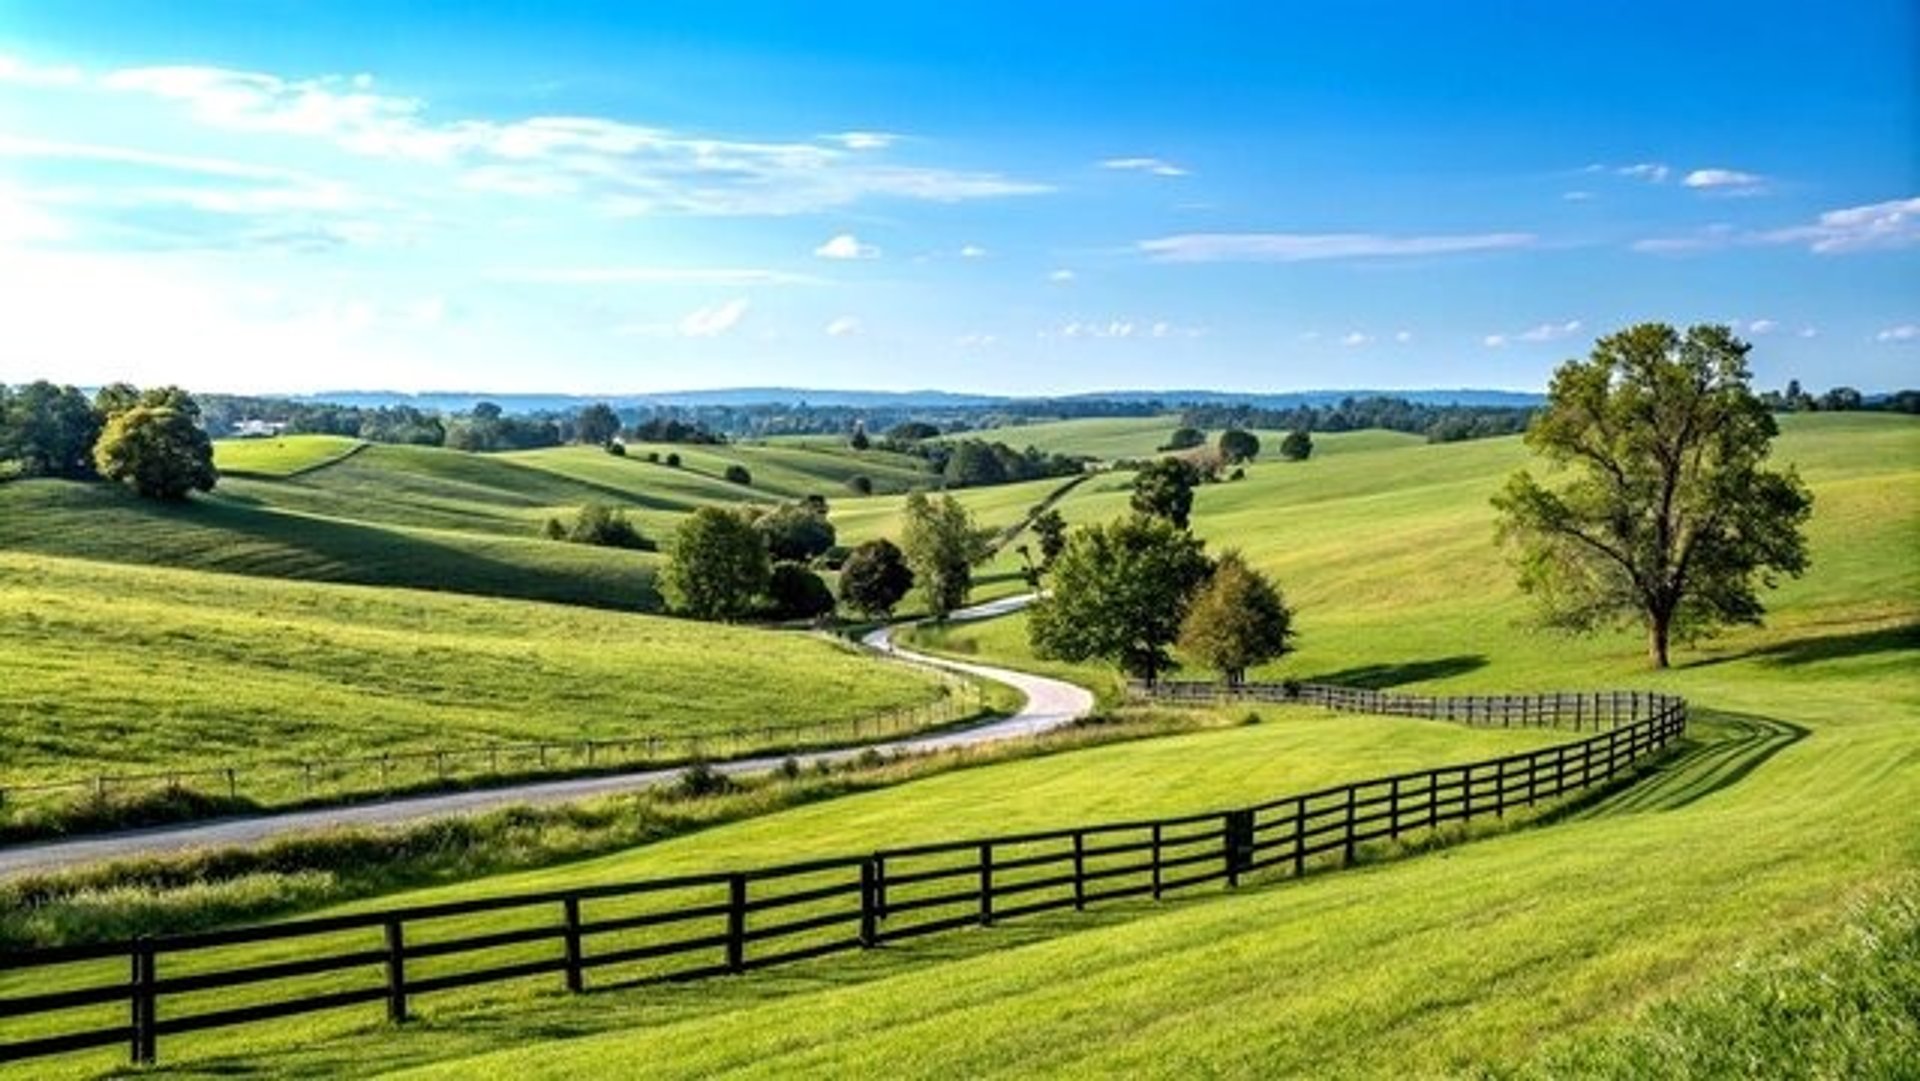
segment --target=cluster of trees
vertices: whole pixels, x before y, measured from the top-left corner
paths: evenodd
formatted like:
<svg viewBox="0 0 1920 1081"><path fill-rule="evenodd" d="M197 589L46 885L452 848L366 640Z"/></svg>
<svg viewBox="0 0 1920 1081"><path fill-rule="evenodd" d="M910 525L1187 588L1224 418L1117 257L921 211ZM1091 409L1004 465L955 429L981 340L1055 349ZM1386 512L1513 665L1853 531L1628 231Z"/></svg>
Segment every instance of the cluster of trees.
<svg viewBox="0 0 1920 1081"><path fill-rule="evenodd" d="M1071 476L1085 471L1085 459L1045 452L1033 447L1018 451L1003 443L969 439L950 443L916 443L912 452L926 458L931 469L941 474L949 488L979 487L1054 477Z"/></svg>
<svg viewBox="0 0 1920 1081"><path fill-rule="evenodd" d="M41 476L83 480L101 478L124 482L146 498L182 500L192 491L211 491L217 482L210 439L200 424L202 410L193 397L175 386L142 391L125 383L102 387L91 400L77 388L40 381L12 389L0 384L0 476Z"/></svg>
<svg viewBox="0 0 1920 1081"><path fill-rule="evenodd" d="M1432 442L1446 442L1524 432L1535 409L1506 406L1427 405L1393 397L1373 396L1364 398L1345 398L1335 405L1304 405L1281 409L1258 408L1243 404L1194 407L1184 411L1182 424L1190 429L1255 428L1337 432L1379 428L1424 435Z"/></svg>
<svg viewBox="0 0 1920 1081"><path fill-rule="evenodd" d="M838 548L826 501L820 495L772 508L701 508L680 525L669 547L659 586L672 611L696 618L730 621L759 617L789 620L830 616L839 603L874 618L884 618L917 585L927 610L940 619L965 603L972 588L972 568L989 554L987 532L977 527L967 510L953 497L913 493L905 504L901 542L874 539L848 550ZM841 591L837 599L814 568L838 562Z"/></svg>
<svg viewBox="0 0 1920 1081"><path fill-rule="evenodd" d="M1049 593L1031 609L1029 639L1038 656L1074 661L1107 660L1131 676L1152 682L1177 665L1173 648L1235 685L1244 680L1247 670L1292 652L1295 635L1292 611L1275 585L1234 551L1210 559L1203 543L1173 518L1138 509L1126 519L1079 528L1068 535L1049 572Z"/></svg>
<svg viewBox="0 0 1920 1081"><path fill-rule="evenodd" d="M1772 412L1810 412L1881 411L1920 415L1920 390L1904 389L1884 396L1869 398L1857 389L1847 386L1837 386L1818 396L1805 391L1798 379L1792 379L1781 391L1769 390L1758 394L1760 402Z"/></svg>
<svg viewBox="0 0 1920 1081"><path fill-rule="evenodd" d="M582 506L571 522L564 522L558 518L549 518L545 527L546 535L551 539L579 543L644 551L654 551L658 546L634 525L623 510L596 501Z"/></svg>
<svg viewBox="0 0 1920 1081"><path fill-rule="evenodd" d="M507 415L496 403L480 402L468 414L456 414L445 421L445 446L456 450L475 451L523 450L560 445L563 441L560 425L553 420Z"/></svg>

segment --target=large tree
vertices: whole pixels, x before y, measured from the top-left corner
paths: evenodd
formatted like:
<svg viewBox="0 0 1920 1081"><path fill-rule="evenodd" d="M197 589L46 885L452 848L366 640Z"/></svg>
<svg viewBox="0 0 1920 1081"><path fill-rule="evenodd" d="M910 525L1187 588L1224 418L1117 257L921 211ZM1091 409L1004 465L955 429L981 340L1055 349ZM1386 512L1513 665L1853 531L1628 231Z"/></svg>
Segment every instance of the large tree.
<svg viewBox="0 0 1920 1081"><path fill-rule="evenodd" d="M864 542L851 551L841 569L839 586L841 599L850 607L872 618L886 618L914 584L914 575L899 547L883 538Z"/></svg>
<svg viewBox="0 0 1920 1081"><path fill-rule="evenodd" d="M614 410L607 403L595 403L582 409L574 420L574 432L577 442L590 445L604 445L610 443L619 433L622 424Z"/></svg>
<svg viewBox="0 0 1920 1081"><path fill-rule="evenodd" d="M1179 646L1187 656L1220 673L1230 685L1243 683L1246 670L1291 652L1294 635L1291 612L1279 590L1268 579L1246 563L1237 551L1223 553L1207 582L1194 599L1180 627Z"/></svg>
<svg viewBox="0 0 1920 1081"><path fill-rule="evenodd" d="M1310 433L1304 429L1294 429L1285 436L1280 445L1280 453L1286 459L1292 461L1306 460L1312 453L1313 445Z"/></svg>
<svg viewBox="0 0 1920 1081"><path fill-rule="evenodd" d="M938 621L965 604L972 587L972 568L989 554L987 534L976 526L968 509L950 494L934 499L922 492L913 492L906 501L901 546L930 613Z"/></svg>
<svg viewBox="0 0 1920 1081"><path fill-rule="evenodd" d="M1193 596L1212 570L1201 541L1166 519L1137 514L1123 520L1074 530L1051 572L1051 591L1030 609L1029 639L1038 656L1073 661L1103 659L1117 664L1127 674L1152 682L1173 664L1169 648L1175 642Z"/></svg>
<svg viewBox="0 0 1920 1081"><path fill-rule="evenodd" d="M100 475L130 484L140 495L153 499L182 500L193 490L212 491L217 479L210 439L186 411L166 406L138 405L112 415L92 452Z"/></svg>
<svg viewBox="0 0 1920 1081"><path fill-rule="evenodd" d="M1165 519L1180 529L1187 528L1193 500L1193 489L1201 480L1200 472L1191 462L1177 458L1165 458L1151 463L1140 470L1135 479L1130 504L1137 513Z"/></svg>
<svg viewBox="0 0 1920 1081"><path fill-rule="evenodd" d="M767 588L771 572L769 556L760 532L741 514L726 508L710 506L698 509L678 526L660 574L660 589L673 611L703 619L737 620L750 614Z"/></svg>
<svg viewBox="0 0 1920 1081"><path fill-rule="evenodd" d="M1251 461L1257 457L1261 446L1258 437L1251 432L1240 429L1226 429L1218 438L1216 446L1223 461L1228 464L1236 464Z"/></svg>
<svg viewBox="0 0 1920 1081"><path fill-rule="evenodd" d="M1757 624L1764 610L1756 590L1782 573L1797 576L1809 565L1802 529L1811 512L1811 496L1794 471L1763 469L1777 426L1752 390L1745 358L1749 348L1724 326L1696 325L1683 334L1664 324L1641 324L1599 340L1586 361L1570 360L1556 371L1548 402L1528 428L1526 442L1555 468L1573 473L1558 490L1546 488L1524 469L1495 498L1501 539L1516 552L1522 587L1539 601L1548 624L1579 633L1635 620L1645 626L1652 663L1667 667L1671 639L1689 640L1729 624Z"/></svg>
<svg viewBox="0 0 1920 1081"><path fill-rule="evenodd" d="M806 562L826 552L836 543L836 530L827 515L823 501L817 505L803 501L773 508L758 517L754 524L761 533L772 557L777 561Z"/></svg>
<svg viewBox="0 0 1920 1081"><path fill-rule="evenodd" d="M15 388L0 406L0 461L16 460L18 469L27 476L51 476L83 479L95 476L92 451L101 430L101 420L86 396L76 388L40 381Z"/></svg>

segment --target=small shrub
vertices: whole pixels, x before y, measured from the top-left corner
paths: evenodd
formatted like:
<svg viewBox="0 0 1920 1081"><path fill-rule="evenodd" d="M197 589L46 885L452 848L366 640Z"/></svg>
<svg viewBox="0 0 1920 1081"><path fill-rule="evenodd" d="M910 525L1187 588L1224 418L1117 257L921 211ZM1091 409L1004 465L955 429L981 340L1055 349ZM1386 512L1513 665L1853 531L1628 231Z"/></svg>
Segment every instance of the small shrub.
<svg viewBox="0 0 1920 1081"><path fill-rule="evenodd" d="M799 779L802 774L802 768L796 757L790 756L782 761L777 772L782 779L790 781Z"/></svg>
<svg viewBox="0 0 1920 1081"><path fill-rule="evenodd" d="M565 540L567 536L567 527L557 518L550 517L547 521L544 528L545 534L550 540Z"/></svg>
<svg viewBox="0 0 1920 1081"><path fill-rule="evenodd" d="M883 766L886 761L885 756L875 748L868 747L859 754L854 761L855 768L865 770L877 769Z"/></svg>
<svg viewBox="0 0 1920 1081"><path fill-rule="evenodd" d="M671 468L680 468L682 463L680 455L676 452L669 452L665 457L664 464Z"/></svg>
<svg viewBox="0 0 1920 1081"><path fill-rule="evenodd" d="M738 464L731 464L725 469L724 476L726 481L744 486L751 486L752 482L751 474L745 467Z"/></svg>
<svg viewBox="0 0 1920 1081"><path fill-rule="evenodd" d="M697 761L682 770L674 785L674 793L683 798L702 798L720 795L733 791L737 786L732 778L716 770L706 761Z"/></svg>
<svg viewBox="0 0 1920 1081"><path fill-rule="evenodd" d="M1230 473L1227 479L1230 481L1239 481L1245 479L1246 475L1246 471L1244 467L1236 466Z"/></svg>
<svg viewBox="0 0 1920 1081"><path fill-rule="evenodd" d="M589 503L581 508L571 526L565 526L556 519L549 519L545 531L549 538L566 540L570 542L645 551L657 550L656 543L642 534L631 522L623 511L598 503Z"/></svg>
<svg viewBox="0 0 1920 1081"><path fill-rule="evenodd" d="M834 595L821 577L801 564L790 562L782 562L774 564L768 588L771 616L783 620L811 619L832 612L836 604Z"/></svg>
<svg viewBox="0 0 1920 1081"><path fill-rule="evenodd" d="M846 483L850 490L860 495L871 495L874 489L873 481L867 475L856 475L849 478Z"/></svg>
<svg viewBox="0 0 1920 1081"><path fill-rule="evenodd" d="M658 451L648 451L645 456L645 460L649 463L656 464L660 463L661 457Z"/></svg>
<svg viewBox="0 0 1920 1081"><path fill-rule="evenodd" d="M1256 726L1262 723L1262 716L1256 711L1249 711L1239 720L1238 725L1242 727Z"/></svg>

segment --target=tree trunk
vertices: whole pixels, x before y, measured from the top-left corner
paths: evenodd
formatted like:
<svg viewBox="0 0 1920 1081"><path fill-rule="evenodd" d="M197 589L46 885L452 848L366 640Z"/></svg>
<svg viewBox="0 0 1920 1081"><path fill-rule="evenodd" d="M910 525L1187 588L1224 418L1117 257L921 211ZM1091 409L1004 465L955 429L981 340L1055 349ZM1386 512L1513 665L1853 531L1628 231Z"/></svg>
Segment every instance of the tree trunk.
<svg viewBox="0 0 1920 1081"><path fill-rule="evenodd" d="M1650 658L1654 666L1659 669L1667 669L1669 665L1669 643L1671 627L1671 612L1655 612L1650 615L1648 626L1649 632L1649 648Z"/></svg>

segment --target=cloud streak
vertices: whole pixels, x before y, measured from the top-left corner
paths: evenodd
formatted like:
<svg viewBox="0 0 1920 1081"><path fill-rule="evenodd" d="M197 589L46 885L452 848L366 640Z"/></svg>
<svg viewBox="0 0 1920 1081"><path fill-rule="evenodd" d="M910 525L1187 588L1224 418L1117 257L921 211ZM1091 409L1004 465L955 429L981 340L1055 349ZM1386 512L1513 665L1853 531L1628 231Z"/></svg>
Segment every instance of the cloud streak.
<svg viewBox="0 0 1920 1081"><path fill-rule="evenodd" d="M1266 262L1286 263L1307 261L1428 256L1521 249L1535 245L1537 238L1531 233L1504 232L1496 233L1436 235L1390 235L1370 233L1215 233L1183 234L1138 242L1137 248L1153 261L1175 263Z"/></svg>

